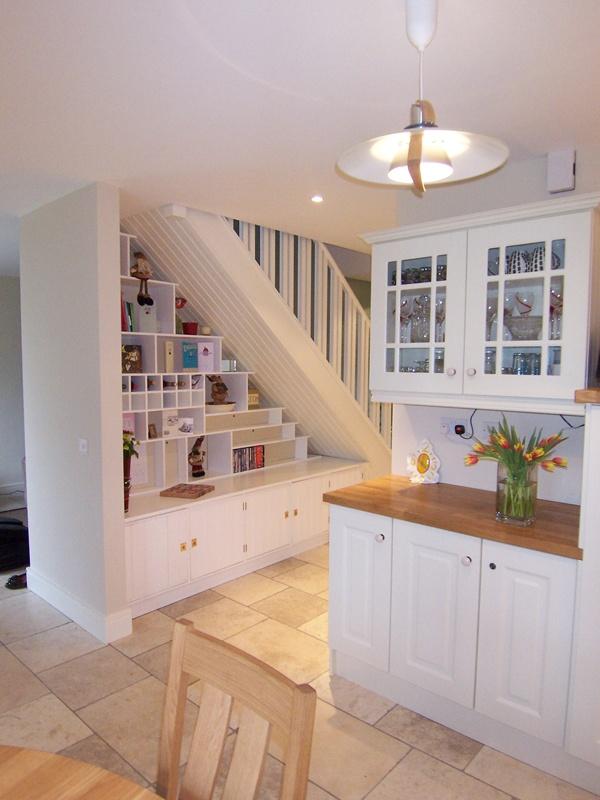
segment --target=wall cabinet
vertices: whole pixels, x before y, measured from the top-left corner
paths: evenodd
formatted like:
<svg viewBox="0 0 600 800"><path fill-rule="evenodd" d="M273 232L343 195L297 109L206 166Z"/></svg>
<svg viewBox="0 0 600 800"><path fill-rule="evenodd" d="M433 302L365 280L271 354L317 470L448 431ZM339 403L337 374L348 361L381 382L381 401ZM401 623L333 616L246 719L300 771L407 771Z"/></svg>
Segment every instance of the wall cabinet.
<svg viewBox="0 0 600 800"><path fill-rule="evenodd" d="M505 724L560 746L564 739L575 590L576 562L570 559L406 522L333 506L331 535L330 616L330 646L338 651ZM389 541L393 526L393 548Z"/></svg>
<svg viewBox="0 0 600 800"><path fill-rule="evenodd" d="M376 398L387 399L405 393L517 397L572 400L575 389L586 385L590 324L590 294L593 269L592 237L596 216L590 200L589 208L561 214L540 213L527 219L521 210L513 220L483 225L480 217L444 225L444 232L422 234L391 230L388 241L376 234L365 238L373 243L371 386Z"/></svg>
<svg viewBox="0 0 600 800"><path fill-rule="evenodd" d="M348 509L332 506L331 514L330 562L336 567L330 571L330 647L347 653L381 670L387 670L389 661L390 592L391 586L392 522L389 518L367 513L358 514Z"/></svg>
<svg viewBox="0 0 600 800"><path fill-rule="evenodd" d="M473 707L474 697L481 546L481 539L394 520L392 608L390 639L391 643L390 672L468 707Z"/></svg>

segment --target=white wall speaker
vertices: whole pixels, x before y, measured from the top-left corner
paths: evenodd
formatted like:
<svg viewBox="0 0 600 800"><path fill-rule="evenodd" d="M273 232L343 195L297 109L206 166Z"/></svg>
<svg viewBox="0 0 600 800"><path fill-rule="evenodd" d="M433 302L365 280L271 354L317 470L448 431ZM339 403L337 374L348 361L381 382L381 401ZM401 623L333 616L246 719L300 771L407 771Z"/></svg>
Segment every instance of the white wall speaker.
<svg viewBox="0 0 600 800"><path fill-rule="evenodd" d="M576 151L572 148L550 152L547 155L547 189L549 193L556 193L570 191L575 188L576 156Z"/></svg>

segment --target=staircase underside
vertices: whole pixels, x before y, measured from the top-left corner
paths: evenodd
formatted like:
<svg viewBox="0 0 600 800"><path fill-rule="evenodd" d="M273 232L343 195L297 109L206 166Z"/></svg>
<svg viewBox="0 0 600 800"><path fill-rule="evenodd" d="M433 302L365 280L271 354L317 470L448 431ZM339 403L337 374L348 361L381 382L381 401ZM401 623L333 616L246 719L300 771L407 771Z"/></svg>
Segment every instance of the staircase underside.
<svg viewBox="0 0 600 800"><path fill-rule="evenodd" d="M390 472L390 451L383 439L272 285L227 223L221 217L189 209L180 209L176 216L167 216L159 209L126 219L124 229L138 238L140 246L163 273L161 277L178 283L191 311L224 337L225 347L254 374L252 380L269 404L285 406L287 419L298 422L302 432L310 436L309 447L312 452L369 462L368 473L373 476Z"/></svg>

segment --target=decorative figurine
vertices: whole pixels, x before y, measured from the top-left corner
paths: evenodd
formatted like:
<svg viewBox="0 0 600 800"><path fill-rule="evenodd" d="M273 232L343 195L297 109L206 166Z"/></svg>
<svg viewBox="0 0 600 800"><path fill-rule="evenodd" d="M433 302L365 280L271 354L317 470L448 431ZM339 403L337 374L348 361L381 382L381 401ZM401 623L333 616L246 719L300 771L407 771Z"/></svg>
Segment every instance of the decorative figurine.
<svg viewBox="0 0 600 800"><path fill-rule="evenodd" d="M197 478L204 477L206 473L204 469L204 460L207 452L201 448L205 437L201 436L196 439L192 448L188 456L188 463L190 464L192 472L192 477Z"/></svg>
<svg viewBox="0 0 600 800"><path fill-rule="evenodd" d="M146 305L150 306L154 305L154 301L150 296L148 292L148 281L152 276L152 270L150 264L142 252L135 252L134 255L136 262L130 269L130 275L140 280L140 287L137 297L137 301L140 306Z"/></svg>
<svg viewBox="0 0 600 800"><path fill-rule="evenodd" d="M211 396L213 404L220 405L228 402L227 398L228 392L228 387L223 381L221 375L207 375L208 379L211 383Z"/></svg>

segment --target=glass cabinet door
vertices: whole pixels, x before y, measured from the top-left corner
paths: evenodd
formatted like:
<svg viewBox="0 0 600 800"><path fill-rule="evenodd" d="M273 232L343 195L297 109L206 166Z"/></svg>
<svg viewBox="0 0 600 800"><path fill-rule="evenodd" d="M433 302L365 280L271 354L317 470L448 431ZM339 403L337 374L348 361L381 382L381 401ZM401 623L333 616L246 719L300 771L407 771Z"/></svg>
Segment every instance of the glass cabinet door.
<svg viewBox="0 0 600 800"><path fill-rule="evenodd" d="M574 389L585 385L586 343L589 297L588 289L590 254L590 219L588 214L573 214L475 229L469 232L468 249L464 393L508 395L572 399Z"/></svg>
<svg viewBox="0 0 600 800"><path fill-rule="evenodd" d="M371 385L373 389L394 389L400 391L440 391L454 393L462 391L462 339L466 253L466 232L461 231L437 236L422 237L418 240L402 240L375 246L374 257L372 307L372 360Z"/></svg>

